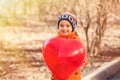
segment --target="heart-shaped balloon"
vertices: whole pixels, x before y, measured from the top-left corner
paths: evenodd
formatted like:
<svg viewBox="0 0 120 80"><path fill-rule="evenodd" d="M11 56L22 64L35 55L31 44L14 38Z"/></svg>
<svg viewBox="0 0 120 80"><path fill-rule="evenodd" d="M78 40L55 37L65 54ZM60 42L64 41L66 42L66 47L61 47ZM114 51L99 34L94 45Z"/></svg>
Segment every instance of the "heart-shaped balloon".
<svg viewBox="0 0 120 80"><path fill-rule="evenodd" d="M45 62L52 73L55 77L59 79L64 80L66 79L80 67L81 67L84 61L85 56L86 52L85 48L81 42L77 40L72 39L68 39L55 37L56 38L52 38L46 41L45 42L43 45L42 51Z"/></svg>

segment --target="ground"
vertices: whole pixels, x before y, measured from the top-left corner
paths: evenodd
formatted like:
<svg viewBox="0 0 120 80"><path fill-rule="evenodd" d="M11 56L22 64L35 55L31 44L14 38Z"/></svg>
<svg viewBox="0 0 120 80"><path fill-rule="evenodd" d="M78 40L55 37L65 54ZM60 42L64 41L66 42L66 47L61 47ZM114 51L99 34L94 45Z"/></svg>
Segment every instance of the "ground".
<svg viewBox="0 0 120 80"><path fill-rule="evenodd" d="M0 40L0 76L0 80L50 80L50 72L44 62L41 51L41 47L44 41L49 38L56 35L56 31L52 31L54 30L53 27L49 27L49 28L45 26L39 27L14 27L11 26L7 27L0 27L0 35L1 33ZM85 68L82 69L82 75L84 76L91 73L93 71L102 65L103 65L108 62L109 62L115 58L118 57L120 57L120 35L120 28L118 27L110 27L112 28L108 28L106 31L105 37L103 39L101 51L99 56L93 57L94 56L89 56L89 66Z"/></svg>

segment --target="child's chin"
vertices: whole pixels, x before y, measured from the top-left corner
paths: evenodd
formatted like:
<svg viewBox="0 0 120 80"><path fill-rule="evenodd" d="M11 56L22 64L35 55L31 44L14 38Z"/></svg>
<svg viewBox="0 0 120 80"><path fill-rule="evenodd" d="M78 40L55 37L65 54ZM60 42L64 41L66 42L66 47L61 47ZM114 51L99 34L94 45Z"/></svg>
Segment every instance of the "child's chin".
<svg viewBox="0 0 120 80"><path fill-rule="evenodd" d="M62 35L66 36L70 33L65 32L61 32Z"/></svg>

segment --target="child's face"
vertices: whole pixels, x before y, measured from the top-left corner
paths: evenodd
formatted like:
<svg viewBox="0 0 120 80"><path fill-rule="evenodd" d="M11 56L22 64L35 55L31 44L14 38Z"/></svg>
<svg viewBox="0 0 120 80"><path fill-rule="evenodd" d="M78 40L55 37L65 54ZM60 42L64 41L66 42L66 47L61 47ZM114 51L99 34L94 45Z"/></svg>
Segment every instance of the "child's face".
<svg viewBox="0 0 120 80"><path fill-rule="evenodd" d="M60 21L59 26L59 32L64 35L67 35L72 32L72 26L69 21L65 20L61 20L63 21Z"/></svg>

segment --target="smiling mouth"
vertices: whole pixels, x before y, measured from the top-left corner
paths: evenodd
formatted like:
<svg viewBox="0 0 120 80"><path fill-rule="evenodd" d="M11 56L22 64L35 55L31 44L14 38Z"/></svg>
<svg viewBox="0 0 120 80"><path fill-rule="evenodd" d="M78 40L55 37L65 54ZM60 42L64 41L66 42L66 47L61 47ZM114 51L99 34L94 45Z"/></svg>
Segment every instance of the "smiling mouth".
<svg viewBox="0 0 120 80"><path fill-rule="evenodd" d="M64 31L61 33L67 34L68 32L69 31Z"/></svg>
<svg viewBox="0 0 120 80"><path fill-rule="evenodd" d="M61 32L66 33L70 32L68 31L62 30L64 31Z"/></svg>

